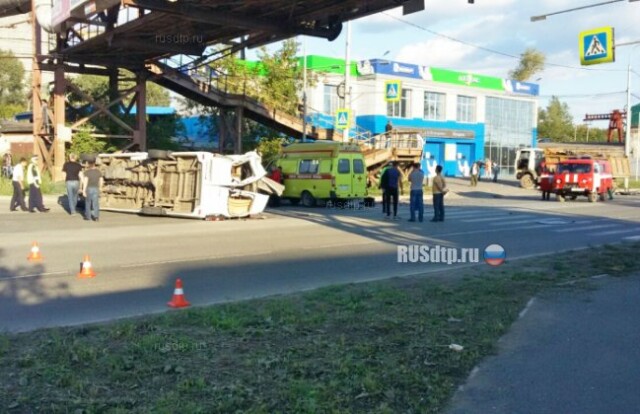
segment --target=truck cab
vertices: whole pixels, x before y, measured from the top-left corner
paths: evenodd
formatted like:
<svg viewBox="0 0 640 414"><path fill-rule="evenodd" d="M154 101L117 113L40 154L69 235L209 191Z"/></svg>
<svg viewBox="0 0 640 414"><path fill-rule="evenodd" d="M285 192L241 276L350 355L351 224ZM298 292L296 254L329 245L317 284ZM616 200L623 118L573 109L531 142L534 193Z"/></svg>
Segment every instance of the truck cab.
<svg viewBox="0 0 640 414"><path fill-rule="evenodd" d="M601 201L605 201L608 192L613 190L612 168L609 162L605 160L592 159L588 157L581 157L583 158L568 159L559 163L554 176L554 188L558 201L563 201L568 197L575 199L579 196L586 196L590 202L596 202L599 196Z"/></svg>
<svg viewBox="0 0 640 414"><path fill-rule="evenodd" d="M516 152L515 166L516 176L523 188L532 189L538 184L540 175L541 174L540 167L545 155L544 150L536 148L523 148Z"/></svg>

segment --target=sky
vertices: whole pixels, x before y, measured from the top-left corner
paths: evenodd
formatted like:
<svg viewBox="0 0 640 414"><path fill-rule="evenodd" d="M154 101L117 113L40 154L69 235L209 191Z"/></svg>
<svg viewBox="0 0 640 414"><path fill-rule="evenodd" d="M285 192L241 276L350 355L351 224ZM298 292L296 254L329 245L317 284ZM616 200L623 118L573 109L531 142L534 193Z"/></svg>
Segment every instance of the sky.
<svg viewBox="0 0 640 414"><path fill-rule="evenodd" d="M351 59L356 60L378 58L456 70L507 78L508 72L518 66L520 55L528 48L536 48L547 57L546 69L529 80L540 85L540 107L546 107L551 96L555 96L568 105L576 123L582 123L585 114L609 113L614 109L624 109L627 102L627 67L631 64L631 105L640 103L640 44L616 47L616 62L581 67L579 57L579 32L612 25L615 32L615 44L640 41L640 2L621 1L610 4L549 16L544 21L530 22L531 17L605 2L606 0L476 0L474 4L468 4L466 0L425 0L425 11L402 17L402 8L352 21ZM304 38L307 53L341 58L345 57L346 27L339 38L332 42L326 40L308 37ZM606 122L599 121L592 126L606 128Z"/></svg>

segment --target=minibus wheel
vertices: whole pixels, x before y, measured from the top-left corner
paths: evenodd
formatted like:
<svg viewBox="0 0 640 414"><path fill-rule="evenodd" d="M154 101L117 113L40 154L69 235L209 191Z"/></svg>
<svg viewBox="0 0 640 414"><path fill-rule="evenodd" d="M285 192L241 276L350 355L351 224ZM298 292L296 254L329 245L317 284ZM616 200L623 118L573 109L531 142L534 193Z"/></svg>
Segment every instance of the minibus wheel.
<svg viewBox="0 0 640 414"><path fill-rule="evenodd" d="M307 191L303 191L301 195L301 202L303 206L307 207L311 207L315 206L316 202L315 198L311 195L311 193Z"/></svg>

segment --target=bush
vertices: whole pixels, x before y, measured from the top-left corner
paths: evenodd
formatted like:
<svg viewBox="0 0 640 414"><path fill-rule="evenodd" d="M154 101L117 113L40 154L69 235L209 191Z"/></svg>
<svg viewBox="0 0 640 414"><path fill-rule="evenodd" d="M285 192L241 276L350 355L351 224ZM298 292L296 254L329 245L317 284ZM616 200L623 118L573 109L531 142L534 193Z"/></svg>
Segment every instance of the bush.
<svg viewBox="0 0 640 414"><path fill-rule="evenodd" d="M62 182L56 183L52 181L51 176L47 173L43 173L42 176L41 192L44 194L64 194L66 190L64 181ZM12 180L7 178L2 177L0 180L0 195L9 196L13 195L13 189Z"/></svg>

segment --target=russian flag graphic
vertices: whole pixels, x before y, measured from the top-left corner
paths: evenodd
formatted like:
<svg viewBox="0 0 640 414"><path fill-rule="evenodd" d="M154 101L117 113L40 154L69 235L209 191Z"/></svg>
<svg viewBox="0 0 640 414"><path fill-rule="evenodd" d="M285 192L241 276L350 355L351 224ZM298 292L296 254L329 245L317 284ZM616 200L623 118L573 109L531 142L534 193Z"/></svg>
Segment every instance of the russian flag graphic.
<svg viewBox="0 0 640 414"><path fill-rule="evenodd" d="M504 263L506 258L506 254L504 249L501 245L497 244L491 244L485 248L483 253L484 259L486 263L492 266L498 266Z"/></svg>

